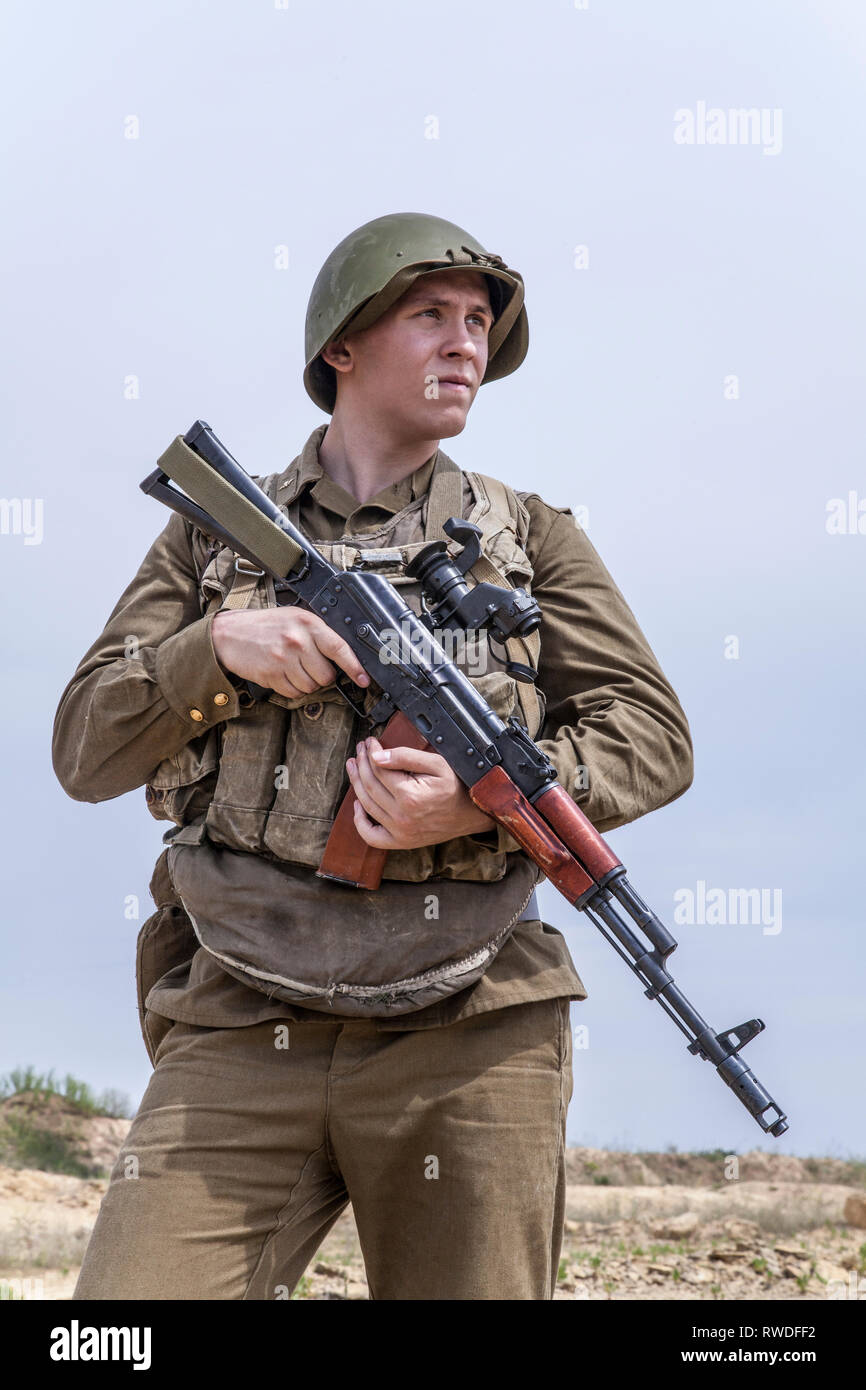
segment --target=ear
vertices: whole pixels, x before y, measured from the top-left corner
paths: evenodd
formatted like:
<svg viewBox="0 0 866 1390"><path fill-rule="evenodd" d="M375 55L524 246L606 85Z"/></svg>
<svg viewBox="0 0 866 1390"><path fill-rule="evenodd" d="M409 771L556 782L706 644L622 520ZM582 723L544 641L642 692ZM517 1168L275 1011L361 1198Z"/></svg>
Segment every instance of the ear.
<svg viewBox="0 0 866 1390"><path fill-rule="evenodd" d="M351 350L348 345L346 338L337 338L323 348L320 355L324 361L338 372L346 372L350 370L353 360Z"/></svg>

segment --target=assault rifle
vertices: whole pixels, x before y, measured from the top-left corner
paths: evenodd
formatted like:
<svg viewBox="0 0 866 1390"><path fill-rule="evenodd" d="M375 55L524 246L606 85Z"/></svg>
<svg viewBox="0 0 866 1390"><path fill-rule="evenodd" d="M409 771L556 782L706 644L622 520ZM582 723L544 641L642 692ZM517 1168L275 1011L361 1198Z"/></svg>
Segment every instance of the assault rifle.
<svg viewBox="0 0 866 1390"><path fill-rule="evenodd" d="M372 706L363 704L369 693L338 671L337 688L354 710L372 725L386 724L380 740L383 746L429 747L444 757L481 809L506 828L554 886L597 927L687 1038L689 1053L709 1061L763 1129L778 1138L788 1129L787 1118L739 1054L766 1025L758 1018L716 1034L676 985L665 963L678 943L630 884L623 865L560 783L551 763L514 716L502 721L438 643L432 629L486 628L499 643L532 632L540 623L540 609L525 591L488 584L467 585L465 575L479 555L478 528L460 518L451 518L443 528L464 550L453 560L444 541L430 541L407 566L406 573L420 581L426 609L418 616L383 575L334 568L238 464L204 422L197 420L186 434L175 439L141 487L275 581L278 599L304 603L347 642L381 693ZM366 845L354 829L348 798L342 805L318 873L368 888L377 888L387 852ZM517 679L532 678L531 668L509 663ZM251 686L252 698L265 698L270 692ZM343 853L354 843L355 856Z"/></svg>

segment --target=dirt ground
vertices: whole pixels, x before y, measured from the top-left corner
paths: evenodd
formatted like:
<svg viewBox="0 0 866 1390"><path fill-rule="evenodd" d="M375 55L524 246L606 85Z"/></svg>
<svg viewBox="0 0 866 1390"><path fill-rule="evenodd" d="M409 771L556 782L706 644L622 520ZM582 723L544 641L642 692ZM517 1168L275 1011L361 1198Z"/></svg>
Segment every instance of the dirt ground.
<svg viewBox="0 0 866 1390"><path fill-rule="evenodd" d="M756 1151L741 1155L672 1153L622 1153L574 1147L567 1152L567 1210L556 1299L612 1300L866 1299L866 1164L827 1158L799 1158ZM69 1298L108 1178L43 1171L33 1167L0 1165L0 1298ZM369 1297L352 1211L348 1208L329 1234L292 1296L309 1300L360 1300ZM75 1122L77 1157L96 1171L110 1167L129 1122L101 1118ZM71 1120L56 1101L45 1123L62 1130Z"/></svg>

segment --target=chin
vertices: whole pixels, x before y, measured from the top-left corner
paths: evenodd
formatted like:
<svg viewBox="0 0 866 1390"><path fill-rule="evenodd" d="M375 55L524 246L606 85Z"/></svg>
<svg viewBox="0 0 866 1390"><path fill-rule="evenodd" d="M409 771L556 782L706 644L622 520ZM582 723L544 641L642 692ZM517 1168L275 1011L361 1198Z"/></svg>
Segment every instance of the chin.
<svg viewBox="0 0 866 1390"><path fill-rule="evenodd" d="M440 438L451 438L462 432L466 426L468 415L468 408L456 403L436 413L434 432Z"/></svg>
<svg viewBox="0 0 866 1390"><path fill-rule="evenodd" d="M466 418L452 426L447 426L443 425L439 430L438 435L439 439L449 439L459 435L464 430L466 423Z"/></svg>

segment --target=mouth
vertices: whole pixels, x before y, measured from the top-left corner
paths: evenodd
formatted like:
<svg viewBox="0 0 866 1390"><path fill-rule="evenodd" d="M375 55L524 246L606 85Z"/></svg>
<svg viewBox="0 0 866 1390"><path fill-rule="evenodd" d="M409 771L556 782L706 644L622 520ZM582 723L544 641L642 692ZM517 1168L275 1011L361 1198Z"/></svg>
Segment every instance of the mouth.
<svg viewBox="0 0 866 1390"><path fill-rule="evenodd" d="M440 378L438 382L438 388L441 392L443 388L449 391L459 393L463 392L468 394L470 390L470 383L461 378Z"/></svg>

